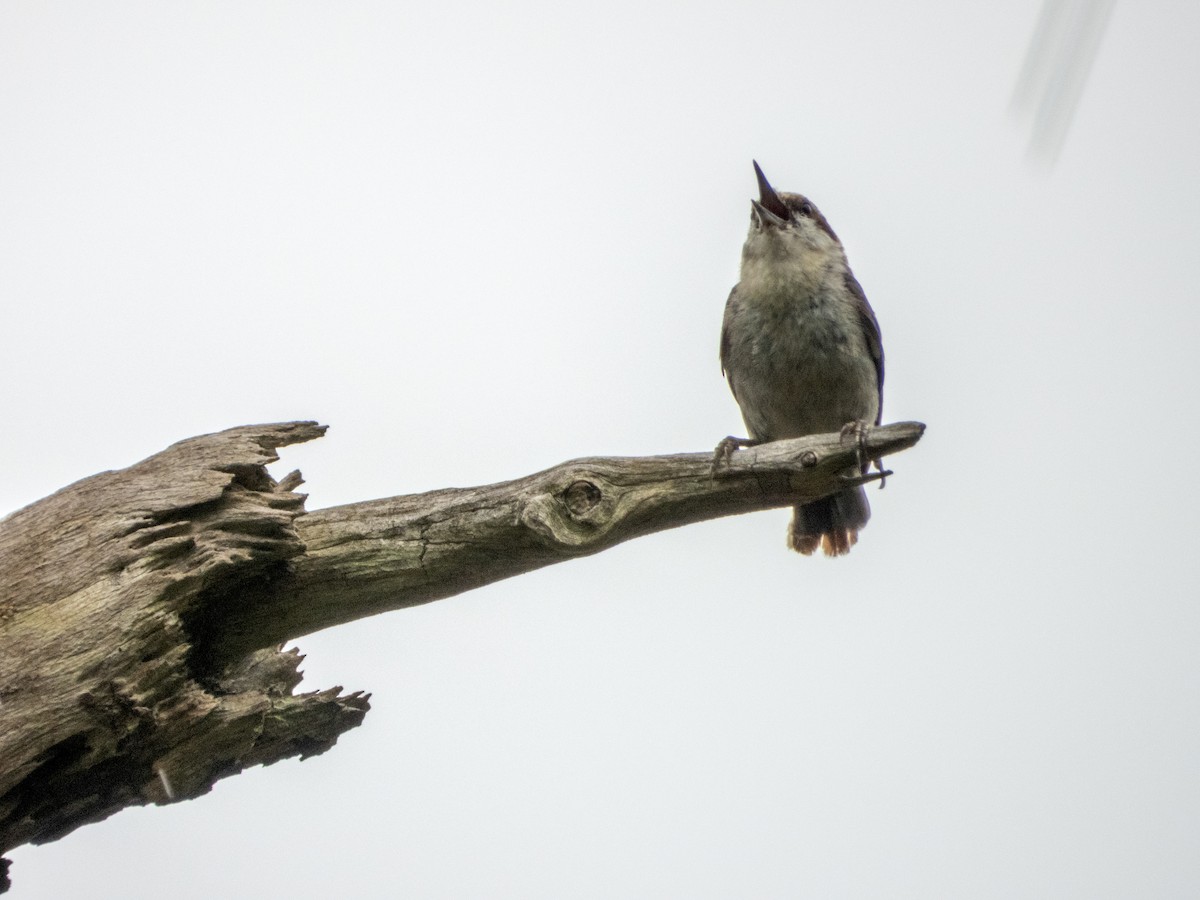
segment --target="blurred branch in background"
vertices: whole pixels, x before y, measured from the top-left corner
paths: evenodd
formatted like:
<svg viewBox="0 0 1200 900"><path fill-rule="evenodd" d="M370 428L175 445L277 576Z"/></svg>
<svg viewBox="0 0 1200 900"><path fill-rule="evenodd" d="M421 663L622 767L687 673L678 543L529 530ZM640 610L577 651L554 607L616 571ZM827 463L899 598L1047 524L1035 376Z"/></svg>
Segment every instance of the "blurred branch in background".
<svg viewBox="0 0 1200 900"><path fill-rule="evenodd" d="M1053 165L1064 143L1113 9L1116 0L1044 0L1044 4L1014 92L1012 107L1018 115L1031 121L1030 155Z"/></svg>

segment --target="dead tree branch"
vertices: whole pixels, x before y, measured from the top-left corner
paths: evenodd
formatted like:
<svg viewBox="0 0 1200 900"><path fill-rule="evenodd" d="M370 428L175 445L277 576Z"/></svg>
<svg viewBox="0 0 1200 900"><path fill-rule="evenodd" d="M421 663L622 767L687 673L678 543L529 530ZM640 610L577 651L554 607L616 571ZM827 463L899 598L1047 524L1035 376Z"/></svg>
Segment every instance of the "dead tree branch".
<svg viewBox="0 0 1200 900"><path fill-rule="evenodd" d="M303 422L238 428L186 440L127 469L93 475L0 521L0 850L49 841L127 806L177 801L202 795L219 779L253 765L324 752L369 709L367 695L330 690L297 695L299 653L279 651L281 642L336 624L438 599L570 558L593 554L631 538L698 521L816 499L844 486L843 473L855 463L857 444L834 433L739 450L714 473L711 453L575 460L511 482L357 503L304 514L299 472L276 482L265 470L277 448L321 436L325 427ZM915 445L924 430L920 423L899 423L870 430L864 452L874 460Z"/></svg>

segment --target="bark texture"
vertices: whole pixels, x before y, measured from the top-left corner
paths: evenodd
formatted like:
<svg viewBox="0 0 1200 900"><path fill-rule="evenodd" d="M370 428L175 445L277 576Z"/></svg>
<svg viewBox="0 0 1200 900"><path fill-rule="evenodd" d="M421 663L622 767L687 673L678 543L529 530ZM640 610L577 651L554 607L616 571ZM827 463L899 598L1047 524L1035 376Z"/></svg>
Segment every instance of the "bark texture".
<svg viewBox="0 0 1200 900"><path fill-rule="evenodd" d="M103 473L81 481L0 521L0 849L56 839L82 824L97 821L126 806L191 798L206 792L216 780L251 765L322 752L365 716L369 698L359 693L340 695L340 688L294 696L301 656L270 649L244 655L221 670L196 671L187 621L214 591L227 591L304 552L294 526L305 498L265 474L276 447L319 436L325 430L309 422L238 429L185 441L124 471Z"/></svg>
<svg viewBox="0 0 1200 900"><path fill-rule="evenodd" d="M178 801L205 794L217 780L252 765L321 753L365 717L369 696L335 689L297 695L299 652L280 652L281 642L328 626L441 598L561 560L598 552L632 537L719 516L811 501L845 487L844 472L855 464L856 444L837 435L814 436L739 451L714 471L712 453L576 460L515 481L351 504L304 514L299 472L276 482L265 469L279 447L320 437L325 427L301 422L244 427L186 440L130 468L89 477L0 521L0 852L28 842L47 842L127 806ZM863 451L873 460L914 445L924 431L920 423L900 423L871 430Z"/></svg>

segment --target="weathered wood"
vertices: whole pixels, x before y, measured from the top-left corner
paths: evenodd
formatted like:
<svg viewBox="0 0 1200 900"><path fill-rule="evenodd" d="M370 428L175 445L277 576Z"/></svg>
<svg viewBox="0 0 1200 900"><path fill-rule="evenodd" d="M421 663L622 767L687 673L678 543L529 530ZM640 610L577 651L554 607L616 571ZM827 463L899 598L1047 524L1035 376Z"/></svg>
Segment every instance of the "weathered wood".
<svg viewBox="0 0 1200 900"><path fill-rule="evenodd" d="M242 589L222 603L208 605L199 637L207 652L218 657L237 654L373 614L432 601L569 558L591 555L630 538L720 516L789 505L825 496L840 487L841 473L855 461L856 444L828 434L737 451L714 476L711 452L652 457L579 459L518 480L481 487L445 490L353 504L311 512L295 523L307 551L265 584ZM873 459L902 450L921 438L922 424L902 423L871 430L866 452Z"/></svg>
<svg viewBox="0 0 1200 900"><path fill-rule="evenodd" d="M124 807L194 797L206 792L217 779L251 765L322 752L366 714L369 699L361 694L340 695L340 689L293 696L300 656L271 649L245 655L220 672L198 673L190 662L193 646L185 622L213 591L232 590L241 582L304 551L293 524L303 512L303 495L278 488L265 472L276 447L319 436L325 430L309 422L238 429L185 441L125 470L94 475L0 521L0 848L52 840L85 823L99 820Z"/></svg>
<svg viewBox="0 0 1200 900"><path fill-rule="evenodd" d="M808 501L837 491L858 447L838 435L815 436L738 451L714 473L711 453L575 460L515 481L351 504L304 514L298 472L276 484L264 467L277 459L276 448L320 436L325 430L312 422L238 428L186 440L130 468L87 478L0 521L0 852L24 843L50 841L126 806L177 801L202 795L218 779L255 764L321 753L364 718L369 697L336 689L297 695L299 654L279 652L281 642L327 626L437 599L568 558L593 554L630 538L705 519ZM919 441L922 424L902 423L870 430L864 450L873 460Z"/></svg>

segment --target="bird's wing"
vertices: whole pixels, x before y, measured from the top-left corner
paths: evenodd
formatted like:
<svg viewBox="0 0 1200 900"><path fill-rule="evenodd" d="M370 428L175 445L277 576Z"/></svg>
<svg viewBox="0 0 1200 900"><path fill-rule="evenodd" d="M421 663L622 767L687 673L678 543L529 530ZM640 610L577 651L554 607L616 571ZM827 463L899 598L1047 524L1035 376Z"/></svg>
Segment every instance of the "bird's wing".
<svg viewBox="0 0 1200 900"><path fill-rule="evenodd" d="M872 357L877 374L877 381L879 397L879 406L875 425L880 424L882 415L884 372L884 355L880 329L875 315L860 284L852 273L847 269L845 279L847 288L855 298L861 326L868 349Z"/></svg>
<svg viewBox="0 0 1200 900"><path fill-rule="evenodd" d="M731 340L731 323L739 305L737 291L738 287L736 284L731 291L725 306L719 353L722 373L730 382L732 387L728 363ZM734 393L736 399L736 389Z"/></svg>

